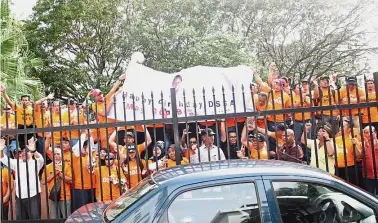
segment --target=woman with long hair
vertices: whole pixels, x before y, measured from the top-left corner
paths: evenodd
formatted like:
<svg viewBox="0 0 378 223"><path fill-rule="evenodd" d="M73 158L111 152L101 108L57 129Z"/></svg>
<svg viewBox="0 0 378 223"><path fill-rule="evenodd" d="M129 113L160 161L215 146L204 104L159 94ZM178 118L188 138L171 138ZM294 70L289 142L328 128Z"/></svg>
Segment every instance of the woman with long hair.
<svg viewBox="0 0 378 223"><path fill-rule="evenodd" d="M146 167L146 163L144 160L140 159L139 155L136 151L136 147L135 144L129 144L125 147L127 147L127 152L125 160L123 161L122 168L123 172L126 177L128 186L129 188L133 188L136 185L142 180L146 173L147 172Z"/></svg>

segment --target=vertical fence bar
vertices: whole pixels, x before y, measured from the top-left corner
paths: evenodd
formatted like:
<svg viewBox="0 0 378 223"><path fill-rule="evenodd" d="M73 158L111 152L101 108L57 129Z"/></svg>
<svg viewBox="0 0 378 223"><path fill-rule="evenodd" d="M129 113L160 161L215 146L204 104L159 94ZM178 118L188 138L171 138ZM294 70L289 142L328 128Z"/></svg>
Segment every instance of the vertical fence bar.
<svg viewBox="0 0 378 223"><path fill-rule="evenodd" d="M174 142L176 146L176 165L180 165L181 158L180 153L180 148L179 129L178 122L177 105L175 88L170 88L172 111L171 110L172 116L173 124Z"/></svg>

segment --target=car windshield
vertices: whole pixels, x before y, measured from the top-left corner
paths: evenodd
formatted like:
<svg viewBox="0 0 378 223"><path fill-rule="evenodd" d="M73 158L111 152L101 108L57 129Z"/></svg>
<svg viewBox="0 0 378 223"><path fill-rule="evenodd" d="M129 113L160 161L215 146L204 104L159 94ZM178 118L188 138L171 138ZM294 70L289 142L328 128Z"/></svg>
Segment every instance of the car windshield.
<svg viewBox="0 0 378 223"><path fill-rule="evenodd" d="M108 208L105 210L104 214L104 218L103 218L105 222L110 222L123 212L134 203L145 195L149 192L156 188L157 186L149 177L141 182L135 187L124 194L116 200L110 204Z"/></svg>

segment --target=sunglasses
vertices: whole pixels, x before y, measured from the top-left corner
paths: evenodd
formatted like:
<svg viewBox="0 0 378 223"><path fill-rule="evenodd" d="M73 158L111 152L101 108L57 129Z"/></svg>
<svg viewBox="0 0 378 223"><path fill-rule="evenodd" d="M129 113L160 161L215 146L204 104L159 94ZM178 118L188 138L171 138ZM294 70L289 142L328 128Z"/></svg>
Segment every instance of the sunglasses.
<svg viewBox="0 0 378 223"><path fill-rule="evenodd" d="M198 141L190 141L191 144L194 144Z"/></svg>
<svg viewBox="0 0 378 223"><path fill-rule="evenodd" d="M110 157L112 158L107 157L107 158L104 159L109 161L111 160L114 160L114 158Z"/></svg>

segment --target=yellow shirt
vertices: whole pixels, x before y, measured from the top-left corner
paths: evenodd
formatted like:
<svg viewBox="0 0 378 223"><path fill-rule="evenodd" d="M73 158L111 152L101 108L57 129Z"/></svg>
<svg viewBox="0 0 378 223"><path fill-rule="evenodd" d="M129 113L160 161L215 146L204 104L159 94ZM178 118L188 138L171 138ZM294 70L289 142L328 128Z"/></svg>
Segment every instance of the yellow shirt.
<svg viewBox="0 0 378 223"><path fill-rule="evenodd" d="M327 163L328 161L328 172L332 174L336 173L335 172L334 168L335 164L335 160L334 156L329 156L327 153L327 161L326 160L326 155L325 148L324 146L320 147L317 145L319 145L319 141L317 140L313 140L307 139L307 147L311 149L311 166L319 168L325 171L327 171ZM315 144L316 143L317 154L317 158L316 155ZM317 164L316 159L317 161L318 159L318 167Z"/></svg>
<svg viewBox="0 0 378 223"><path fill-rule="evenodd" d="M168 167L176 166L176 160L174 160L168 159L167 166ZM189 164L189 162L187 158L183 157L181 161L181 165Z"/></svg>
<svg viewBox="0 0 378 223"><path fill-rule="evenodd" d="M250 159L254 160L258 159L263 160L267 160L268 158L268 154L266 145L264 145L264 147L262 149L258 150L251 145L253 144L249 144L250 158ZM262 141L261 143L263 143Z"/></svg>
<svg viewBox="0 0 378 223"><path fill-rule="evenodd" d="M6 129L14 129L16 128L15 123L15 116L11 114L7 119L6 114L3 114L1 117L0 123L2 127L4 127Z"/></svg>
<svg viewBox="0 0 378 223"><path fill-rule="evenodd" d="M25 108L22 106L16 106L15 111L16 109L17 123L19 125L24 125L28 126L33 125L33 110L32 106L29 106Z"/></svg>

